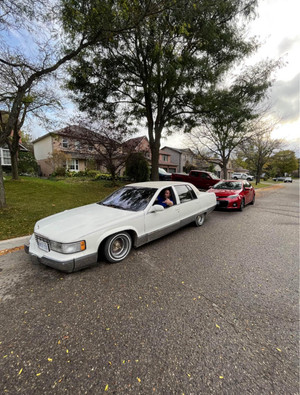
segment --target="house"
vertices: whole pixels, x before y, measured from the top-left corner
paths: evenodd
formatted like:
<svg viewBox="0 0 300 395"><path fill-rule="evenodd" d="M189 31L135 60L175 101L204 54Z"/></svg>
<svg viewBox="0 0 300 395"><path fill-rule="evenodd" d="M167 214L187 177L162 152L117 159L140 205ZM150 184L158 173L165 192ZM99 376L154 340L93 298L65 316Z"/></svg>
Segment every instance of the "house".
<svg viewBox="0 0 300 395"><path fill-rule="evenodd" d="M10 171L11 169L11 157L8 145L4 144L5 145L0 146L0 164L3 168L4 171ZM0 128L1 130L1 125L5 123L8 115L8 111L2 111L1 109L0 114ZM19 150L22 151L26 152L29 150L24 146L22 145L20 140L19 145ZM13 131L10 135L12 136Z"/></svg>
<svg viewBox="0 0 300 395"><path fill-rule="evenodd" d="M142 152L147 160L148 160L149 165L151 165L151 151L149 141L147 137L145 136L141 136L143 137L138 137L127 140L123 145L127 145L127 148L130 147L130 150L136 152ZM168 172L176 172L177 170L177 164L172 162L170 153L167 152L163 150L159 150L159 167L162 168Z"/></svg>
<svg viewBox="0 0 300 395"><path fill-rule="evenodd" d="M151 152L149 142L147 137L145 136L140 136L142 137L138 137L132 138L126 141L123 145L129 152L139 152L143 153L146 159L147 159L150 164L151 160Z"/></svg>
<svg viewBox="0 0 300 395"><path fill-rule="evenodd" d="M188 149L175 148L167 146L165 146L161 148L166 154L170 155L170 163L176 168L175 172L183 172L186 165L194 165L195 163L195 156L191 149L187 148ZM172 168L168 171L172 172Z"/></svg>
<svg viewBox="0 0 300 395"><path fill-rule="evenodd" d="M164 150L160 150L159 153L159 167L164 169L165 170L170 173L174 173L177 172L177 165L171 161L171 154Z"/></svg>
<svg viewBox="0 0 300 395"><path fill-rule="evenodd" d="M33 141L34 155L40 168L40 174L47 177L55 171L58 167L62 167L72 172L84 171L88 169L93 162L93 167L101 171L106 172L105 166L98 160L99 156L96 148L92 141L89 142L86 136L93 136L93 132L86 128L76 125L72 125L54 132L51 132Z"/></svg>
<svg viewBox="0 0 300 395"><path fill-rule="evenodd" d="M10 168L11 164L11 159L10 152L7 145L2 146L4 147L0 147L0 164L3 168L5 171L5 168Z"/></svg>
<svg viewBox="0 0 300 395"><path fill-rule="evenodd" d="M0 147L0 164L2 167L4 171L10 171L11 169L11 157L9 149L7 145L6 144L2 147ZM19 144L19 150L24 152L28 152L28 149L20 143Z"/></svg>
<svg viewBox="0 0 300 395"><path fill-rule="evenodd" d="M196 161L197 167L199 169L213 172L216 176L223 180L224 176L224 173L221 166L221 160L217 158L213 158L205 160L203 159L199 159ZM232 177L233 172L234 172L231 160L229 158L229 160L227 164L227 179L231 179Z"/></svg>

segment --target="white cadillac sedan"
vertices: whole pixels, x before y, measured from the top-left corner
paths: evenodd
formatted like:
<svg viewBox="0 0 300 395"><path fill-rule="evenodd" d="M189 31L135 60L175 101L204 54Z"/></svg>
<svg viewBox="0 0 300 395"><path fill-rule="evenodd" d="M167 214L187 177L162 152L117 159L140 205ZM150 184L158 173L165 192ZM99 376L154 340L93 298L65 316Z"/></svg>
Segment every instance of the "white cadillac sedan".
<svg viewBox="0 0 300 395"><path fill-rule="evenodd" d="M113 263L118 262L126 258L133 246L137 247L167 234L191 222L195 222L196 226L201 226L205 220L205 216L215 208L216 204L215 194L200 192L191 184L182 182L160 181L129 184L116 191L100 202L65 211L45 218L37 222L29 242L25 247L25 251L30 254L32 260L66 272L71 272L79 270L97 263L102 253L106 260ZM171 201L170 206L164 208L162 204L167 191Z"/></svg>

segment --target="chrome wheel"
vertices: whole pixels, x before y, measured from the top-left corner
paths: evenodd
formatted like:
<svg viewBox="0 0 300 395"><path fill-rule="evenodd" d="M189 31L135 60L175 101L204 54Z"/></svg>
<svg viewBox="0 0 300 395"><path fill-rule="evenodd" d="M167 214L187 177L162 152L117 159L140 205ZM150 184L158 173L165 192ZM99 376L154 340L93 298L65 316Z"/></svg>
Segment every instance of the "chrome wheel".
<svg viewBox="0 0 300 395"><path fill-rule="evenodd" d="M202 226L205 220L205 214L199 214L201 215L197 215L195 221L196 226Z"/></svg>
<svg viewBox="0 0 300 395"><path fill-rule="evenodd" d="M110 236L106 241L104 247L104 251L105 257L108 261L113 263L118 262L126 258L130 251L132 246L132 241L130 236L127 232L123 232Z"/></svg>

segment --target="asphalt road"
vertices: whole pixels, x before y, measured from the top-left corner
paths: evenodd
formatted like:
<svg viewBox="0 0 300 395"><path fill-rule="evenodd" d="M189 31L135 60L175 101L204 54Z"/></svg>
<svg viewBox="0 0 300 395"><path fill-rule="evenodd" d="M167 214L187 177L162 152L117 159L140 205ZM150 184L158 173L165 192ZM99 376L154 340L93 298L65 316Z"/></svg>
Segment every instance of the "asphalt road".
<svg viewBox="0 0 300 395"><path fill-rule="evenodd" d="M101 263L95 267L69 275L38 265L33 265L24 251L17 251L0 257L0 393L19 394L186 394L299 394L298 366L299 324L299 183L294 183L266 192L259 192L254 206L247 206L243 212L213 212L202 227L189 226L173 234L133 251L124 262L117 264Z"/></svg>

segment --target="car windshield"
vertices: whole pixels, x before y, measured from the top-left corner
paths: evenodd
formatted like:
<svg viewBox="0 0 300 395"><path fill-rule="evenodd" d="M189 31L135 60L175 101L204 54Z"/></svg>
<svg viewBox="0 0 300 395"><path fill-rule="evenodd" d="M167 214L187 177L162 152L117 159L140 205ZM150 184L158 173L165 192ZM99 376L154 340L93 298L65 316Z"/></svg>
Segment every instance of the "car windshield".
<svg viewBox="0 0 300 395"><path fill-rule="evenodd" d="M168 174L164 169L160 168L159 169L159 173L164 174Z"/></svg>
<svg viewBox="0 0 300 395"><path fill-rule="evenodd" d="M106 198L100 202L98 204L119 209L133 211L140 211L144 210L154 195L157 189L153 188L141 188L131 187L127 186L129 187L124 187L116 191Z"/></svg>
<svg viewBox="0 0 300 395"><path fill-rule="evenodd" d="M242 189L242 184L241 182L229 181L223 181L214 185L213 188L216 189L237 190Z"/></svg>

